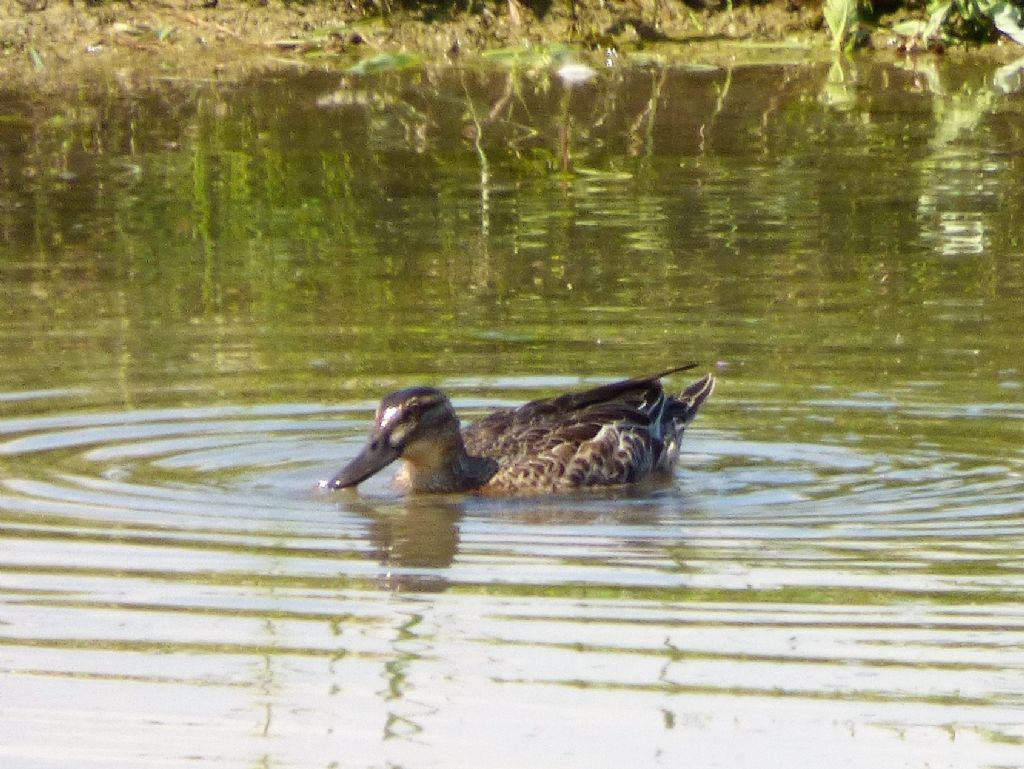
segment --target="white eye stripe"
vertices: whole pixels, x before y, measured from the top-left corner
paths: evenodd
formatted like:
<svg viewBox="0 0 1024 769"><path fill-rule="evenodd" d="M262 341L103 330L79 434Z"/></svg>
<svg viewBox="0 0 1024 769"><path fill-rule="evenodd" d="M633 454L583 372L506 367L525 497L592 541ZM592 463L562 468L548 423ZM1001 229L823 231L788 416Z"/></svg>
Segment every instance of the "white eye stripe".
<svg viewBox="0 0 1024 769"><path fill-rule="evenodd" d="M379 419L379 423L382 428L389 426L389 424L395 420L401 409L397 406L388 406L382 413Z"/></svg>
<svg viewBox="0 0 1024 769"><path fill-rule="evenodd" d="M407 436L410 431L410 425L399 425L388 436L389 443L394 447L400 446Z"/></svg>

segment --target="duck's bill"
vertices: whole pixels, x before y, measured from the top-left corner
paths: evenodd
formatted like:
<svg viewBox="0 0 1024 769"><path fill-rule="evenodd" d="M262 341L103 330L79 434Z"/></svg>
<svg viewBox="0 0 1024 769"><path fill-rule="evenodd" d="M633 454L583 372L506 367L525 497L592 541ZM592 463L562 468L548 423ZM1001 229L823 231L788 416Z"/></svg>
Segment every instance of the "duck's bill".
<svg viewBox="0 0 1024 769"><path fill-rule="evenodd" d="M399 452L390 446L388 440L378 439L370 442L363 449L352 461L338 472L326 485L332 489L339 489L353 487L364 481L384 468L398 458Z"/></svg>

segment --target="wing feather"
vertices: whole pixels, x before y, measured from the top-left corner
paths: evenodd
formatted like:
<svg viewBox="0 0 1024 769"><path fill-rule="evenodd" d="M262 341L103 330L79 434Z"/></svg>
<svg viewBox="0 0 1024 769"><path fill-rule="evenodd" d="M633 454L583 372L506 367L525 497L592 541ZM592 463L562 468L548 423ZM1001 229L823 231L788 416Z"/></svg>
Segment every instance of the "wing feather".
<svg viewBox="0 0 1024 769"><path fill-rule="evenodd" d="M692 363L649 376L623 380L580 392L531 401L518 409L501 409L464 428L463 436L469 454L490 458L499 463L499 470L487 484L493 490L536 491L627 483L642 479L652 472L671 468L682 432L714 385L710 377L692 385L677 399L666 397L660 381L666 375L694 367Z"/></svg>

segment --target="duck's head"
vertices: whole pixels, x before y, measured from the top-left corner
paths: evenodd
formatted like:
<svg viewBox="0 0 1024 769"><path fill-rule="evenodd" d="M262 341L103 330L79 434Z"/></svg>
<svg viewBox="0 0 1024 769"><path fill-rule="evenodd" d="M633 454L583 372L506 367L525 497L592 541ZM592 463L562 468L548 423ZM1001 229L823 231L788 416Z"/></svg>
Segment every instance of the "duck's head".
<svg viewBox="0 0 1024 769"><path fill-rule="evenodd" d="M367 443L359 454L326 484L331 488L338 489L355 486L378 472L397 459L406 459L410 464L429 465L443 461L453 453L461 452L462 446L458 418L448 398L441 391L426 387L414 387L392 393L383 398L376 412L374 424Z"/></svg>

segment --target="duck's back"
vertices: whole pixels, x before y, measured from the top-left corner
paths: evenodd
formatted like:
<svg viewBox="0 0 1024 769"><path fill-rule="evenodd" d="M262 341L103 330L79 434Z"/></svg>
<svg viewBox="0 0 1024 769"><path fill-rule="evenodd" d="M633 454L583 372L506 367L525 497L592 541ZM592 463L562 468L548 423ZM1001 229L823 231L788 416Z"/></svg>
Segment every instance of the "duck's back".
<svg viewBox="0 0 1024 769"><path fill-rule="evenodd" d="M715 381L709 375L688 388L679 397L666 397L659 380L665 372L653 376L621 381L593 389L529 403L517 409L500 410L470 425L462 432L468 453L496 460L500 468L481 490L487 492L542 492L563 489L631 483L673 468L682 433L712 389Z"/></svg>

